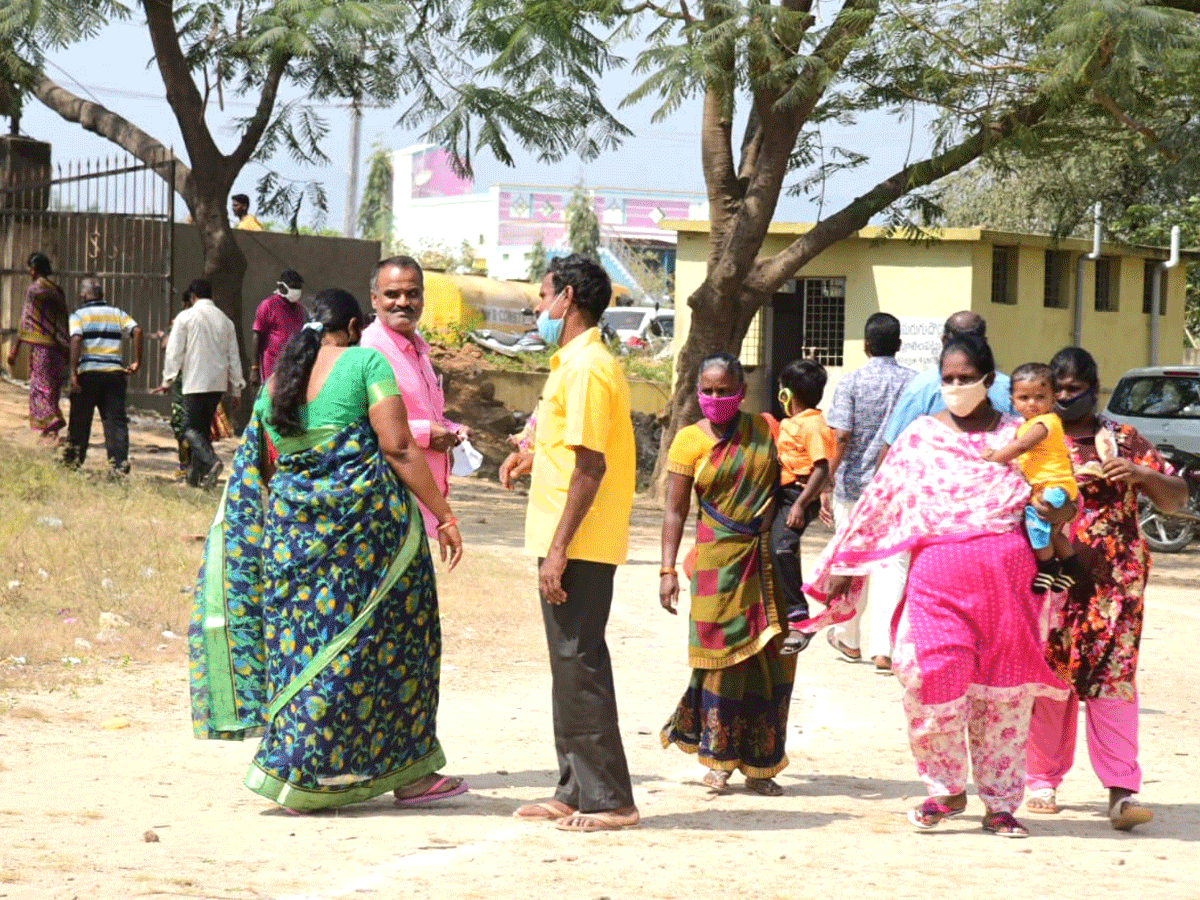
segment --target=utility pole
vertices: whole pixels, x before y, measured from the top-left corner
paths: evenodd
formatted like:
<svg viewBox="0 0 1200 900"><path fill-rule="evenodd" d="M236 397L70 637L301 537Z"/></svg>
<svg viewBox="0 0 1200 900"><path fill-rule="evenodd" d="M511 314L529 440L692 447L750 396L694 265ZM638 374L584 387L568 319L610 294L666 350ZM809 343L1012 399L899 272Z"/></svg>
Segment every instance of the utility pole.
<svg viewBox="0 0 1200 900"><path fill-rule="evenodd" d="M361 122L362 114L358 103L352 103L350 107L350 119L347 181L344 208L343 237L354 237L356 230Z"/></svg>

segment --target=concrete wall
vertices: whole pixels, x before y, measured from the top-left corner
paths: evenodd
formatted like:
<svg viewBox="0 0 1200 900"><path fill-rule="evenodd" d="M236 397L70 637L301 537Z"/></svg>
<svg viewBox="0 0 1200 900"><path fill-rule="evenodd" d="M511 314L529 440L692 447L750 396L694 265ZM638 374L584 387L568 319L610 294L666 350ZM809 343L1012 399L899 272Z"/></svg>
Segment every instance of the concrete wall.
<svg viewBox="0 0 1200 900"><path fill-rule="evenodd" d="M369 284L372 268L380 257L380 244L375 241L273 232L234 231L235 239L247 260L247 270L243 285L243 314L238 337L248 349L255 310L258 304L273 292L280 273L291 268L301 274L305 282L302 302L311 307L313 297L321 290L333 287L345 289L356 297L365 310L370 306ZM197 231L193 225L177 223L175 227L174 271L177 296L193 278L199 277L203 270L203 256Z"/></svg>

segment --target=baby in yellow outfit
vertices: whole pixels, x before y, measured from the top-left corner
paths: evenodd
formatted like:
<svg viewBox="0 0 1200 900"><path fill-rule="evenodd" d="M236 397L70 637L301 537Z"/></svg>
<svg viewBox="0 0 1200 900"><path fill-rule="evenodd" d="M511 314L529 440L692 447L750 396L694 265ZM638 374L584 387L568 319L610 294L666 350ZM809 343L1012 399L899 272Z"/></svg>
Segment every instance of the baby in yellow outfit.
<svg viewBox="0 0 1200 900"><path fill-rule="evenodd" d="M1016 460L1026 480L1033 490L1030 500L1039 498L1055 509L1078 496L1078 491L1065 441L1061 420L1055 412L1050 367L1039 363L1029 363L1018 367L1011 374L1012 407L1026 420L1018 429L1016 439L998 450L984 452L983 457L1000 464ZM1065 591L1078 581L1082 574L1071 542L1062 528L1053 528L1032 505L1026 507L1025 527L1036 556L1038 570L1031 586L1034 593L1043 594L1049 590Z"/></svg>

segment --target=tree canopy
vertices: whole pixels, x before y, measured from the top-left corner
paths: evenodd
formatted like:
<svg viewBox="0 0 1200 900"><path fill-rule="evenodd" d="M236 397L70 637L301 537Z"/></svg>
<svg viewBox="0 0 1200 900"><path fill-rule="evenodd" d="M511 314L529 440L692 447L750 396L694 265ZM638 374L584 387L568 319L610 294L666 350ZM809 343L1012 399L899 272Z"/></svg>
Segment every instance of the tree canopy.
<svg viewBox="0 0 1200 900"><path fill-rule="evenodd" d="M35 98L59 115L116 144L144 162L155 164L174 157L162 139L115 111L76 95L50 77L43 66L45 54L95 36L106 22L141 15L154 51L151 67L160 78L183 139L183 151L174 168L174 186L195 221L205 252L205 275L213 281L217 302L238 321L245 260L232 239L226 204L235 180L250 161L263 162L269 170L258 186L258 211L285 217L295 228L302 204L324 207L324 186L316 181L300 185L279 177L270 168L270 160L279 153L301 162L325 162L322 144L330 130L317 105L335 101L384 104L397 102L401 88L394 73L412 66L405 36L421 27L428 8L404 2L327 2L323 0L192 2L161 0L121 3L114 0L11 0L0 14L0 76L20 98ZM254 109L243 117L223 112L226 97L249 98ZM285 84L300 100L281 102L280 95Z"/></svg>
<svg viewBox="0 0 1200 900"><path fill-rule="evenodd" d="M691 295L692 326L676 360L677 386L663 443L696 414L693 386L698 361L711 351L738 351L754 315L781 285L824 249L882 214L897 226L918 231L938 210L925 190L977 160L1011 148L1068 147L1083 133L1126 136L1139 131L1148 105L1170 120L1195 96L1188 67L1198 48L1194 0L839 0L533 0L426 0L416 3L237 0L220 4L141 0L158 68L185 139L190 168L181 169L178 188L214 241L224 228L224 192L248 159L284 151L298 157L319 154L325 124L301 103L276 109L277 90L285 78L312 97L399 103L400 120L455 151L464 170L481 151L510 163L518 146L547 161L574 154L586 161L617 145L628 132L602 98L600 85L626 61L614 51L635 37L643 43L631 62L640 82L624 101L653 103L663 118L689 98L700 98L700 162L709 201L711 231L705 280ZM883 109L912 123L914 138L908 160L893 173L865 183L854 200L826 210L821 189L832 172L859 169L869 160L858 148L827 145L824 125L852 126L864 113ZM39 40L15 42L33 95L65 116L139 154L163 149L131 122L65 91L36 68ZM126 6L101 0L14 0L19 13L0 18L0 44L23 8L55 47ZM807 195L818 203L814 226L776 253L762 255L764 239L784 190ZM241 121L233 150L219 150L204 115L226 90L259 98L255 113ZM267 184L266 199L289 189ZM220 227L212 205L220 193Z"/></svg>

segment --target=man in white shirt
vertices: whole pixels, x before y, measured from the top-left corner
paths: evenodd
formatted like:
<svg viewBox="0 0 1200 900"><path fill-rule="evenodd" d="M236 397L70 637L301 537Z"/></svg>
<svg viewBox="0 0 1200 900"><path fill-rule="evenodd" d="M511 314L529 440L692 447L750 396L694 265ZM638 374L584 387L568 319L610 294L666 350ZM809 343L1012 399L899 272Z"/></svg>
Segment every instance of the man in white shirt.
<svg viewBox="0 0 1200 900"><path fill-rule="evenodd" d="M245 386L234 323L213 304L211 282L197 278L187 289L193 301L190 307L179 314L172 326L166 349L162 384L153 393L166 393L176 378L183 378L184 438L191 451L191 466L187 479L190 486L212 487L221 473L222 464L213 452L209 439L211 422L224 394L229 390L231 407L236 411L240 406L240 394Z"/></svg>

